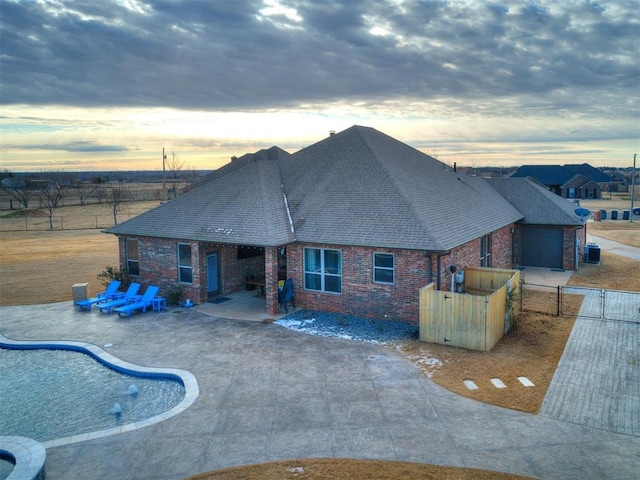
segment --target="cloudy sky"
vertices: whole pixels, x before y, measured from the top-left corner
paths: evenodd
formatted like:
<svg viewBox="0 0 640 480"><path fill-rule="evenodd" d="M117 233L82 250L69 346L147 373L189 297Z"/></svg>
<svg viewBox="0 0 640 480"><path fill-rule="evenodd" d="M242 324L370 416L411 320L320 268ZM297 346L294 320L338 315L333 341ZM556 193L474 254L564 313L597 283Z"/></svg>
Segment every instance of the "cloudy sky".
<svg viewBox="0 0 640 480"><path fill-rule="evenodd" d="M276 145L292 152L354 124L372 126L446 162L466 166L583 163L628 167L640 146L640 25L637 0L492 1L464 0L3 0L0 5L0 167L14 171L63 169L74 170L162 169L162 148L175 153L191 168L217 168L232 156Z"/></svg>

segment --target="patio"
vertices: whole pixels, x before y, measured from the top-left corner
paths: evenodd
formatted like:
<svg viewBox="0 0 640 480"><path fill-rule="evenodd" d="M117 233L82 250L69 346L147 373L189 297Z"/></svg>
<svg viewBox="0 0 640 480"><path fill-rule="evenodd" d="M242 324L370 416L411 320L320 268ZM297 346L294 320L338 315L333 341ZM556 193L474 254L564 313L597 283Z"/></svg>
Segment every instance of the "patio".
<svg viewBox="0 0 640 480"><path fill-rule="evenodd" d="M431 382L394 350L372 344L300 334L270 323L224 319L204 314L196 309L174 308L162 313L137 314L126 320L94 312L78 312L68 301L56 304L0 308L0 332L13 339L68 339L110 346L108 352L123 360L145 366L183 368L196 376L201 394L188 410L163 422L123 434L47 449L46 478L123 479L179 479L200 472L238 465L290 458L343 457L401 460L482 468L541 478L632 478L640 468L640 438L581 426L553 419L510 411L459 397Z"/></svg>

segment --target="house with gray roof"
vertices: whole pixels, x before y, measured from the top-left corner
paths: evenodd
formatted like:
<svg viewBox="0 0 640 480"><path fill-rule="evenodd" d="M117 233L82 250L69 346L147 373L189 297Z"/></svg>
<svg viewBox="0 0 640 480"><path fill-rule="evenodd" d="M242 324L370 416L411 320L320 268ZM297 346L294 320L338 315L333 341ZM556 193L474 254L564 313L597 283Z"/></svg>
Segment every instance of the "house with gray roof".
<svg viewBox="0 0 640 480"><path fill-rule="evenodd" d="M166 290L177 284L184 288L186 297L202 302L246 287L248 281L265 284L265 308L270 315L278 312L278 280L293 278L297 307L414 322L418 322L418 290L431 281L444 290L450 285L452 267L479 266L512 268L528 255L521 253L520 230L529 216L535 225L544 225L546 220L538 217L533 206L522 205L523 212L487 180L459 173L439 161L373 128L354 126L291 154L275 147L244 156L219 169L186 194L106 231L119 237L121 265L142 283L158 285ZM562 223L564 256L558 268L574 268L575 232L584 226L579 220L577 224ZM552 194L544 189L534 189L537 201ZM559 214L558 221L569 222ZM550 202L552 209L561 205Z"/></svg>

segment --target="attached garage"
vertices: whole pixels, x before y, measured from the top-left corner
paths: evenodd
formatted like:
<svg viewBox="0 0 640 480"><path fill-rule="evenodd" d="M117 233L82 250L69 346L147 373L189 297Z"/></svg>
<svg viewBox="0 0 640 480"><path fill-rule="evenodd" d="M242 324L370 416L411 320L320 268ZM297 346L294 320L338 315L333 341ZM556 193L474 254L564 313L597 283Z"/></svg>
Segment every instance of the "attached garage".
<svg viewBox="0 0 640 480"><path fill-rule="evenodd" d="M563 228L559 227L532 225L523 225L521 227L521 242L520 263L524 266L528 266L554 268L563 269Z"/></svg>

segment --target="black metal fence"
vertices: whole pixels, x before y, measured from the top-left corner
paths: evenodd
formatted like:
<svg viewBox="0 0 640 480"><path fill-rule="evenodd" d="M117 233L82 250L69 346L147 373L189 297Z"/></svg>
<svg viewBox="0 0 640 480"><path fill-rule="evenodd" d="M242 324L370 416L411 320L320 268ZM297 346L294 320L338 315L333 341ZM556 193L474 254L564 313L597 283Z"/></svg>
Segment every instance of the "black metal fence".
<svg viewBox="0 0 640 480"><path fill-rule="evenodd" d="M622 321L640 323L640 292L625 291L567 286L556 286L529 284L523 284L522 310L559 316L564 315L580 316L605 320Z"/></svg>

